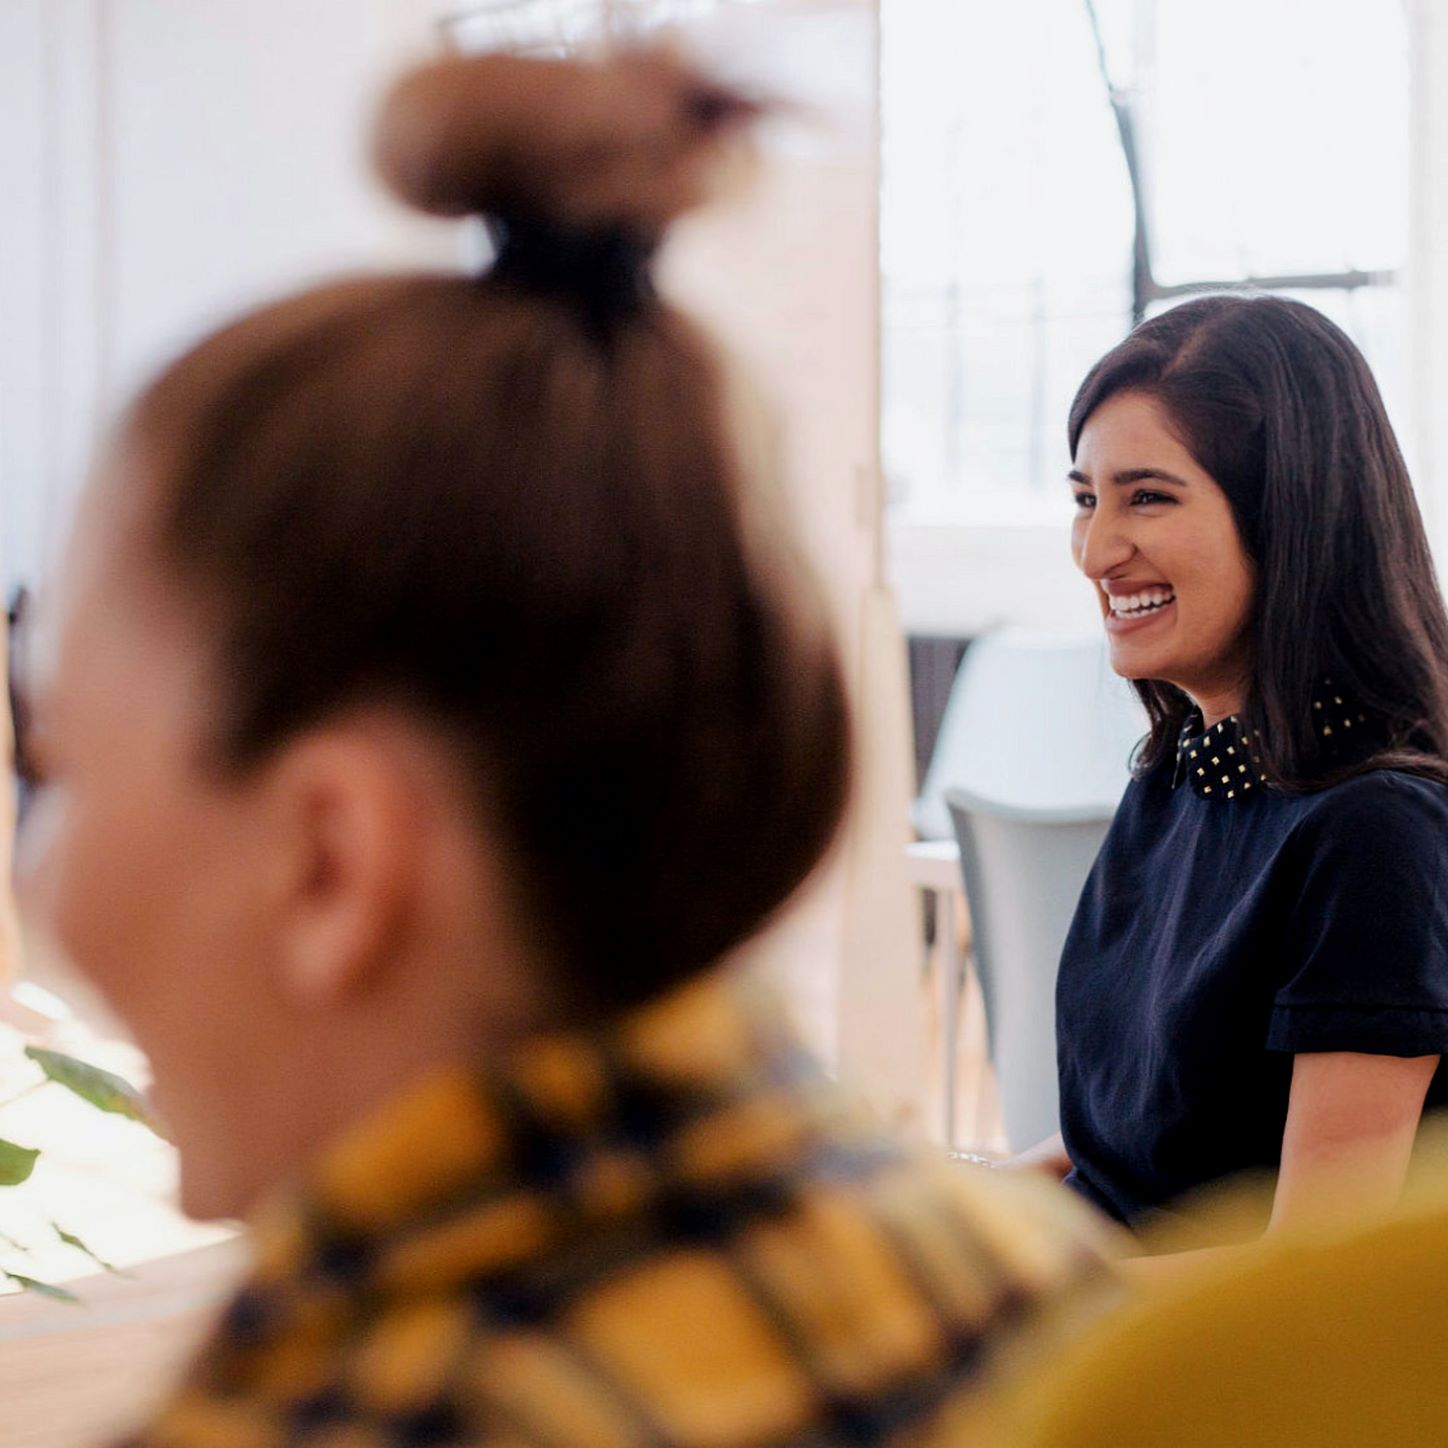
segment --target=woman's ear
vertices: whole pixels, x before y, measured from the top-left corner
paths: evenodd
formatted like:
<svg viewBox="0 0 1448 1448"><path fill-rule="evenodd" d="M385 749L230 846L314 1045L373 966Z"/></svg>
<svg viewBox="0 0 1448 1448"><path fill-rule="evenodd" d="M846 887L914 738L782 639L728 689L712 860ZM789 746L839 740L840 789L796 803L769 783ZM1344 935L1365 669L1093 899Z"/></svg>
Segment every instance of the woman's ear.
<svg viewBox="0 0 1448 1448"><path fill-rule="evenodd" d="M363 723L338 725L311 732L286 747L272 782L279 823L278 987L284 996L303 1008L334 1007L378 982L407 927L417 901L426 812L411 783L405 752L387 730Z"/></svg>

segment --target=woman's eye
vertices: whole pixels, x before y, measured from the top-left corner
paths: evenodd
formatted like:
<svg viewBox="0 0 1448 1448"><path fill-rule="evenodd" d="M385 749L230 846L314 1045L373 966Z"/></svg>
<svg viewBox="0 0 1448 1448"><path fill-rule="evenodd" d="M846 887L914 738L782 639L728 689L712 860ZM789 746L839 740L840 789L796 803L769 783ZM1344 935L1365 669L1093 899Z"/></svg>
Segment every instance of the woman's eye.
<svg viewBox="0 0 1448 1448"><path fill-rule="evenodd" d="M1097 500L1093 493L1079 492L1074 495L1074 502L1077 509L1083 511L1094 510Z"/></svg>
<svg viewBox="0 0 1448 1448"><path fill-rule="evenodd" d="M1132 497L1132 506L1146 506L1164 503L1173 503L1177 500L1169 494L1147 490L1138 490Z"/></svg>

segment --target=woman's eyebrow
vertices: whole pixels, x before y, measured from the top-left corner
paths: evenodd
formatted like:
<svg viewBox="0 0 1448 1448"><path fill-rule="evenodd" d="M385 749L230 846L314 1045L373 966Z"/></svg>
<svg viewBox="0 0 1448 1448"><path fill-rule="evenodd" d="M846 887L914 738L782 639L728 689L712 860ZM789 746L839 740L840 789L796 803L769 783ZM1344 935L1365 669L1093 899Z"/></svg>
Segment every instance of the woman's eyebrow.
<svg viewBox="0 0 1448 1448"><path fill-rule="evenodd" d="M1164 469L1148 467L1122 470L1116 473L1112 479L1115 484L1124 486L1148 480L1163 481L1183 488L1191 486L1187 480Z"/></svg>
<svg viewBox="0 0 1448 1448"><path fill-rule="evenodd" d="M1144 481L1152 480L1161 481L1184 488L1191 486L1187 480L1164 469L1149 467L1120 470L1112 476L1112 482L1120 486L1127 486ZM1071 469L1067 475L1070 482L1088 486L1092 485L1090 477L1077 469Z"/></svg>

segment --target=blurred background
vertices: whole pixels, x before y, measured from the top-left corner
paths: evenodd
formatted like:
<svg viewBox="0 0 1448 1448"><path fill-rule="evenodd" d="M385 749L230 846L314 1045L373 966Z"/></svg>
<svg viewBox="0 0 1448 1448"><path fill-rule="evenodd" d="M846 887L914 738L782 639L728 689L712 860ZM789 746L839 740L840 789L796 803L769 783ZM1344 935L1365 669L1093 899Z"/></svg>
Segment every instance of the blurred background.
<svg viewBox="0 0 1448 1448"><path fill-rule="evenodd" d="M241 306L339 269L464 263L477 250L465 227L420 223L385 201L365 167L366 116L384 78L412 57L446 45L563 48L670 27L726 74L806 106L768 131L765 178L752 196L687 225L667 259L670 284L760 372L783 416L800 523L834 597L861 711L866 756L857 819L838 862L771 948L825 1054L844 1061L896 1115L938 1132L917 1041L934 1027L912 984L921 922L904 848L916 834L949 841L944 789L973 782L941 757L941 723L971 641L1011 627L1077 637L1095 624L1066 554L1065 408L1086 367L1137 320L1204 288L1251 283L1307 299L1347 327L1377 370L1439 545L1448 524L1448 435L1439 398L1448 379L1448 294L1440 236L1448 207L1448 3L1440 0L1223 0L1209 8L1167 0L957 0L494 0L6 0L0 14L0 549L7 596L36 587L53 561L96 440L121 401L161 361ZM1019 769L1029 774L1044 747L1021 739Z"/></svg>
<svg viewBox="0 0 1448 1448"><path fill-rule="evenodd" d="M1087 367L1137 321L1203 289L1251 284L1305 299L1344 325L1370 358L1401 436L1440 557L1448 557L1448 17L1446 0L814 0L4 0L0 5L0 565L8 598L43 585L97 440L122 401L154 367L242 306L342 269L473 264L478 240L465 225L419 223L383 198L364 162L367 119L381 84L404 63L444 46L561 49L668 27L730 78L804 103L766 128L764 173L754 192L683 225L664 260L668 289L709 321L761 378L780 412L798 521L833 599L858 711L863 756L855 812L837 857L755 954L784 984L814 1045L907 1131L959 1146L1000 1151L1054 1120L1051 984L1065 911L1118 798L1139 720L1101 665L1094 600L1068 563L1065 410ZM62 965L28 953L9 967L80 1001Z"/></svg>

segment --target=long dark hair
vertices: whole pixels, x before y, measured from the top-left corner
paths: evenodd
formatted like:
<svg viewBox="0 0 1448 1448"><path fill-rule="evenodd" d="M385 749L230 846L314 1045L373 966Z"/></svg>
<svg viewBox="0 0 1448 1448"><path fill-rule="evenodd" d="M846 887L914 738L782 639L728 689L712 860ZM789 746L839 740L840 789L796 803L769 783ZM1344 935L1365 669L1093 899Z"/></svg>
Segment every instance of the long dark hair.
<svg viewBox="0 0 1448 1448"><path fill-rule="evenodd" d="M1089 416L1108 398L1128 390L1147 394L1162 406L1195 459L1223 488L1257 577L1251 623L1252 659L1243 712L1245 725L1258 734L1264 776L1286 791L1312 790L1368 769L1395 767L1448 782L1448 622L1411 482L1373 377L1362 355L1342 330L1310 306L1267 294L1221 294L1186 302L1142 324L1092 367L1068 415L1072 457ZM1136 765L1143 774L1169 755L1192 706L1187 696L1163 680L1135 682L1151 724ZM1325 742L1312 714L1325 678L1368 717L1372 747L1346 759Z"/></svg>
<svg viewBox="0 0 1448 1448"><path fill-rule="evenodd" d="M636 52L600 64L498 56L441 62L403 79L384 109L377 147L382 172L402 198L434 213L483 215L507 241L509 261L484 277L421 274L334 282L248 315L192 349L142 395L123 433L146 484L155 556L198 606L223 679L212 753L219 768L241 772L338 710L381 699L435 725L468 765L479 819L506 852L523 906L570 998L597 1012L623 1008L710 964L758 927L811 870L834 834L848 793L850 728L844 685L821 594L758 495L767 486L732 426L730 383L709 341L648 285L648 259L674 215L697 203L751 109L664 53Z"/></svg>

